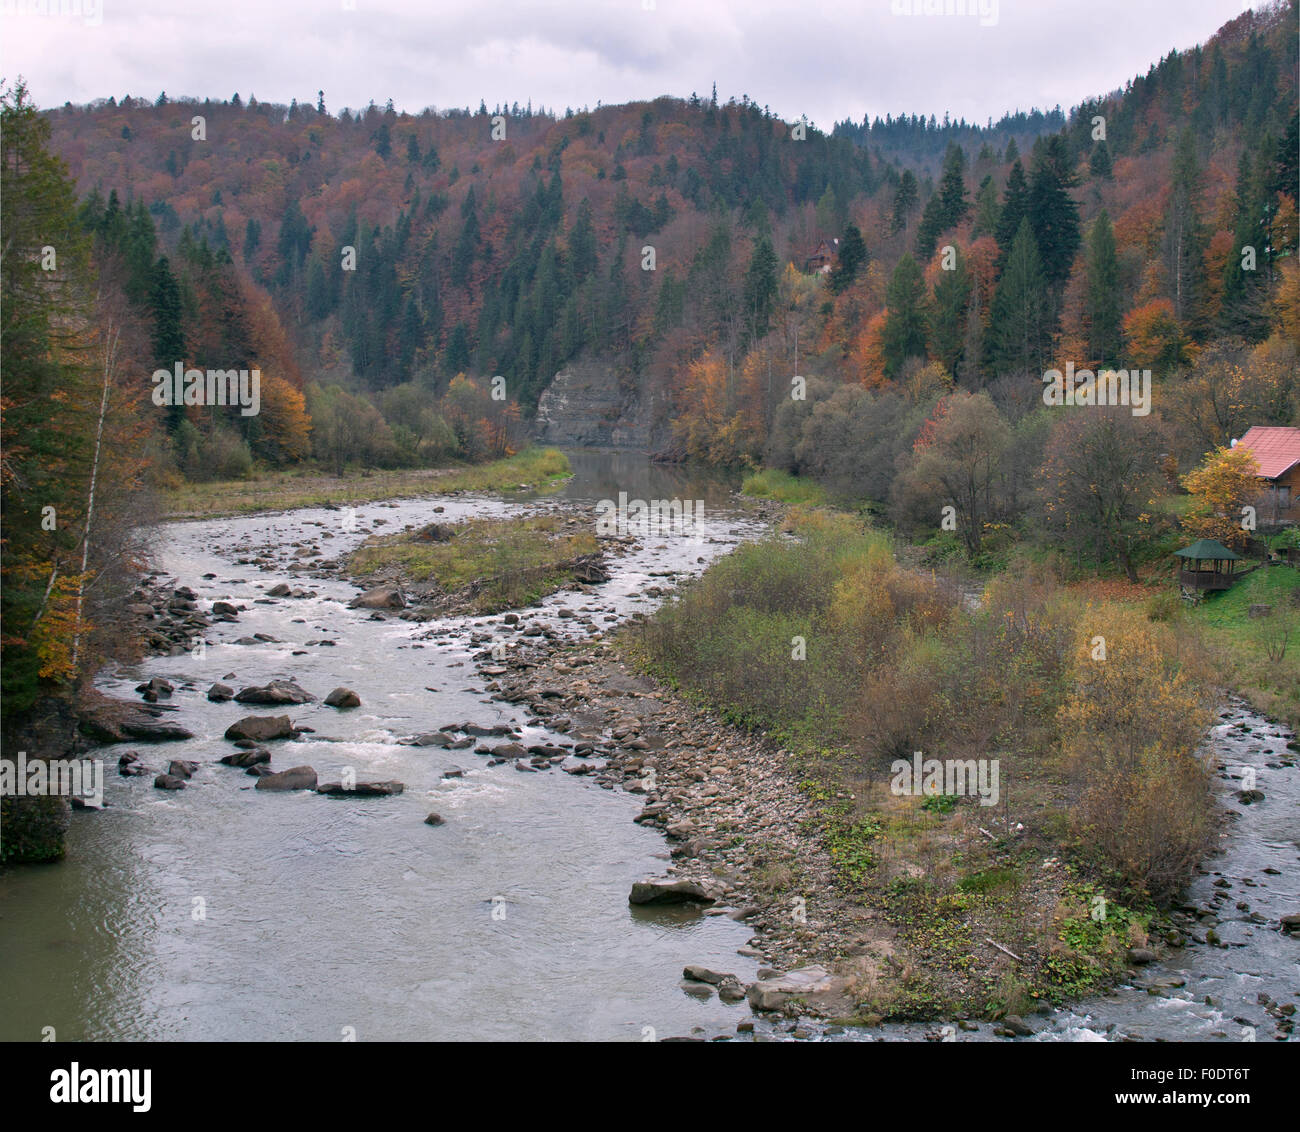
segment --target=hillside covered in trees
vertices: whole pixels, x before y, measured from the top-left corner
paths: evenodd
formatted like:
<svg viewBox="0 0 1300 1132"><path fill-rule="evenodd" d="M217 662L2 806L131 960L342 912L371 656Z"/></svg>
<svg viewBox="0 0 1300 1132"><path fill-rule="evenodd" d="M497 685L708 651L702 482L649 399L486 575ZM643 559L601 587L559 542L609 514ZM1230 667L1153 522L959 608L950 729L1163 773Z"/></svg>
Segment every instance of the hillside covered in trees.
<svg viewBox="0 0 1300 1132"><path fill-rule="evenodd" d="M286 107L235 94L223 101L133 95L49 112L53 147L71 169L100 258L121 261L124 290L143 327L139 366L262 364L271 391L264 421L215 420L177 411L167 424L179 468L191 476L240 474L252 460L291 463L311 451L330 462L409 463L510 446L515 413L485 395L490 377L504 376L506 397L526 419L558 370L575 358L598 359L659 407L661 448L696 459L798 465L779 407L806 411L844 386L900 397L899 413L951 389L986 390L1015 419L1035 398L1043 369L1064 363L1151 366L1157 382L1187 371L1216 339L1253 347L1294 316L1296 225L1296 5L1282 3L1237 17L1206 44L1170 53L1144 75L1069 112L1017 112L983 126L902 115L836 125L829 135L749 102L712 95L558 112L506 106L400 114L389 106L331 112L323 91ZM825 380L804 405L788 406L793 375Z"/></svg>
<svg viewBox="0 0 1300 1132"><path fill-rule="evenodd" d="M602 368L654 412L659 455L805 475L890 517L904 533L978 564L1022 534L1064 539L1080 561L1128 572L1173 516L1152 514L1153 499L1251 472L1223 463L1222 448L1252 425L1289 424L1299 417L1300 271L1297 266L1296 2L1241 14L1202 46L1171 52L1143 76L1068 112L1016 112L984 125L891 115L822 131L741 99L704 95L551 112L518 105L400 114L391 106L331 112L323 92L286 107L235 94L225 101L134 95L40 112L21 82L5 100L5 333L6 687L17 706L86 664L83 609L130 575L129 526L149 517L149 487L245 476L256 467L402 467L491 459L518 449L544 390L571 361ZM1043 407L1043 373L1069 366L1151 369L1151 415L1054 416ZM178 366L261 373L260 407L150 403L151 374ZM1205 492L1190 504L1210 534L1215 504ZM952 503L956 523L938 530L938 502Z"/></svg>

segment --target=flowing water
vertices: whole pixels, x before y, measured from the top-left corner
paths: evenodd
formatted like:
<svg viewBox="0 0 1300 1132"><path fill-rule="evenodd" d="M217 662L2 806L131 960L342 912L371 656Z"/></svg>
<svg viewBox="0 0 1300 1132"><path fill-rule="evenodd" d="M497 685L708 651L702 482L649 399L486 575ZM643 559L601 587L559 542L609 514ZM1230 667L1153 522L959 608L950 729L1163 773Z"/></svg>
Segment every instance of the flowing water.
<svg viewBox="0 0 1300 1132"><path fill-rule="evenodd" d="M487 766L471 752L399 745L397 739L459 721L523 725L524 708L491 701L472 663L470 636L489 619L462 618L422 624L345 608L356 590L345 582L289 574L294 542L312 541L334 558L367 536L433 520L509 514L551 504L525 496L510 502L463 496L359 506L353 530L345 512L322 509L169 525L157 532L155 565L209 602L223 598L248 607L236 623L215 623L200 656L158 658L103 673L97 683L107 693L134 699L133 685L156 674L176 682L173 718L197 735L185 743L105 746L107 809L74 815L65 861L0 873L0 1040L35 1040L50 1026L60 1040L465 1040L624 1040L731 1031L749 1008L684 995L677 985L685 963L704 963L753 979L754 962L736 955L750 931L730 918L631 908L626 899L632 881L663 872L669 857L661 834L631 822L642 801L584 778ZM1220 909L1225 950L1194 944L1144 982L1181 970L1186 987L1152 996L1139 986L1043 1019L1043 1036L1071 1040L1129 1033L1150 1037L1242 1036L1235 1015L1259 1016L1260 1041L1271 1033L1255 1000L1258 992L1295 1001L1298 941ZM563 633L583 631L557 612L587 606L597 624L655 606L643 590L667 574L687 575L764 528L734 507L729 484L718 478L654 465L635 453L576 452L574 478L559 498L586 504L619 497L703 499L700 538L650 540L612 565L613 578L593 595L562 592L544 602L543 618ZM1299 772L1281 763L1279 730L1249 716L1251 735L1225 721L1214 738L1225 763L1255 766L1266 800L1243 810L1210 868L1233 884L1226 910L1243 898L1268 919L1300 908L1296 882ZM391 798L353 799L254 791L252 778L219 764L225 727L247 713L289 715L317 732L272 745L276 769L309 763L326 782L353 768L358 779L399 779L407 792ZM341 684L358 691L363 707L343 713L316 703L290 709L208 703L206 687L231 673L236 687L290 676L319 697ZM118 753L134 747L157 770L176 757L202 764L183 792L156 791L151 776L124 779L114 774ZM254 603L282 579L316 592L315 597ZM886 1027L848 1037L919 1038L919 1027ZM1198 879L1188 900L1203 904L1217 893L1214 874ZM526 743L565 740L538 727L522 727ZM260 553L277 559L269 572L248 560ZM235 644L258 632L282 643ZM439 829L423 824L432 809L447 819Z"/></svg>

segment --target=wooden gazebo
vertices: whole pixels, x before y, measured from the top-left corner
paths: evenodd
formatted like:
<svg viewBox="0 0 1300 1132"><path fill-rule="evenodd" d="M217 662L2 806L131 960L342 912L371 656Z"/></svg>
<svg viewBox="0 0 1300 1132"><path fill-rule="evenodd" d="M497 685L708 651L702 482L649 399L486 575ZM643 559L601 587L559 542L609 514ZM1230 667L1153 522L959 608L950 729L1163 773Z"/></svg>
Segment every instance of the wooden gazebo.
<svg viewBox="0 0 1300 1132"><path fill-rule="evenodd" d="M1185 560L1186 565L1179 570L1179 581L1182 588L1195 592L1229 590L1236 580L1235 564L1242 559L1240 555L1213 539L1201 539L1185 548L1175 551L1175 555Z"/></svg>

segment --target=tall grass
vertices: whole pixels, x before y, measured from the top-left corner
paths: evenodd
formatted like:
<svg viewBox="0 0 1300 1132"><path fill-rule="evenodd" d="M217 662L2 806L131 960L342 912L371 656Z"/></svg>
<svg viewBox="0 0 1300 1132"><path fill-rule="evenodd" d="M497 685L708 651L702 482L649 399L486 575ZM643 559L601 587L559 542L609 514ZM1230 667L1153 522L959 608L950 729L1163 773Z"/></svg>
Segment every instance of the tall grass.
<svg viewBox="0 0 1300 1132"><path fill-rule="evenodd" d="M766 468L745 477L742 483L741 493L759 498L800 505L820 505L826 501L825 489L817 482L809 479L796 477L778 469Z"/></svg>

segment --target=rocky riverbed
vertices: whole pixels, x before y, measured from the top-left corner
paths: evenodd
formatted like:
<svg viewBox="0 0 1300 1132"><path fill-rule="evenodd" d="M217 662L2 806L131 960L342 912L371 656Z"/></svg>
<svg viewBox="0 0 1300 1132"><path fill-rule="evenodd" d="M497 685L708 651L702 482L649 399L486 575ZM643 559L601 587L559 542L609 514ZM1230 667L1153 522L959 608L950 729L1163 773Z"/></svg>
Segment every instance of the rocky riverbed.
<svg viewBox="0 0 1300 1132"><path fill-rule="evenodd" d="M5 949L37 971L44 948L68 947L88 973L94 997L52 978L5 990L6 1036L53 1017L66 1037L328 1037L346 1024L383 1037L786 1038L881 1040L1180 1036L1229 1041L1246 1017L1260 1036L1289 1038L1294 979L1296 840L1283 815L1297 804L1292 738L1234 705L1212 739L1223 753L1225 805L1240 814L1176 925L1133 962L1132 980L1105 999L1017 1019L846 1027L865 991L907 968L908 953L876 912L838 894L814 807L785 751L685 702L637 671L629 657L639 621L682 580L767 524L713 488L714 518L694 543L630 538L609 555L608 582L574 581L531 608L490 615L423 618L408 607L359 608L340 564L366 534L518 509L490 500L419 501L340 512L313 511L171 527L160 556L169 571L145 579L131 615L156 634L151 660L105 673L87 717L112 764L106 811L75 821L58 885L37 887L30 872L3 873ZM629 470L614 465L561 506L581 509L626 482ZM1234 778L1249 760L1263 798L1244 800ZM377 962L385 974L357 991L357 965ZM257 955L257 987L240 974ZM783 873L791 860L800 865L797 887ZM707 489L668 483L662 494Z"/></svg>

